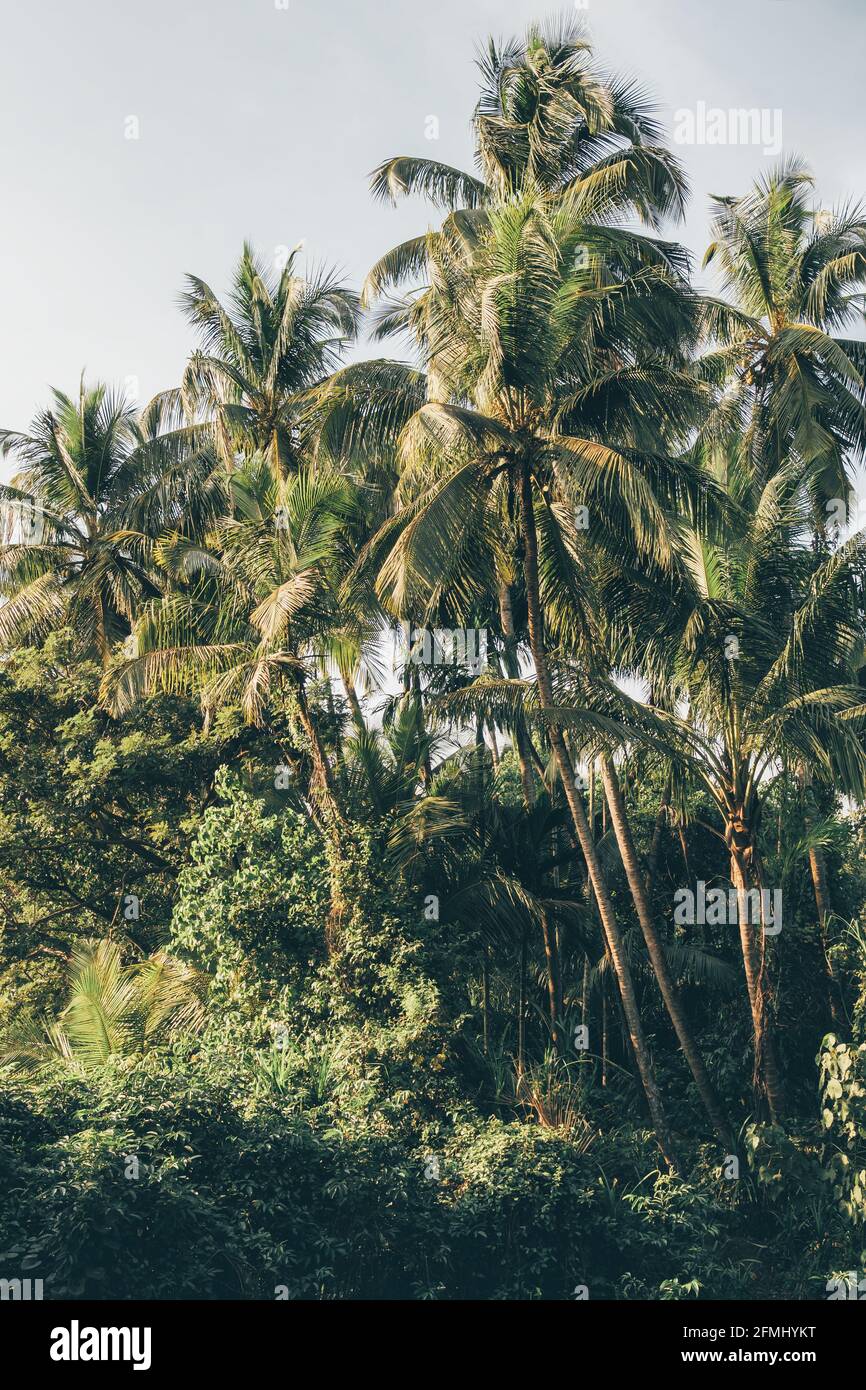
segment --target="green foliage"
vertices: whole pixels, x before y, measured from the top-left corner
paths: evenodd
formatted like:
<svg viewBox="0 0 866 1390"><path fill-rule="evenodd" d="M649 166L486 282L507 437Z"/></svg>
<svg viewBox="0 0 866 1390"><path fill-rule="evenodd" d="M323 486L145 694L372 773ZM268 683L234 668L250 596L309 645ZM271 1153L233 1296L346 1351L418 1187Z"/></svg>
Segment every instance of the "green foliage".
<svg viewBox="0 0 866 1390"><path fill-rule="evenodd" d="M219 1032L228 1027L249 1043L260 1041L275 1027L292 1028L296 1012L304 1012L313 969L323 961L325 928L331 903L322 840L308 819L291 811L279 815L241 786L236 776L224 767L216 775L214 789L220 803L206 809L190 852L190 863L182 870L171 928L172 949L210 976Z"/></svg>
<svg viewBox="0 0 866 1390"><path fill-rule="evenodd" d="M822 1122L826 1138L824 1174L843 1213L855 1225L862 1225L866 1220L866 1042L858 1046L841 1042L830 1033L824 1040L818 1060L821 1080Z"/></svg>
<svg viewBox="0 0 866 1390"><path fill-rule="evenodd" d="M422 193L444 217L373 266L363 300L409 289L375 311L374 334L406 333L417 360L341 363L360 326L359 298L328 271L299 275L297 249L277 274L244 245L226 304L192 275L182 304L199 340L179 383L140 413L101 385L54 398L26 435L0 432L20 471L0 502L38 508L40 536L7 517L0 539L0 1272L44 1276L49 1297L370 1299L807 1298L864 1261L866 1138L865 536L840 532L850 461L866 450L863 342L840 336L863 308L866 224L860 207L815 213L807 169L791 159L740 196L715 199L709 263L720 267L729 303L696 293L685 248L658 235L662 218L683 212L686 180L639 88L601 73L581 26L567 19L483 50L473 129L477 174L402 155L374 171L376 197ZM783 935L744 922L671 920L674 894L697 883L784 890ZM484 629L486 667L409 656L386 677L385 631L397 624Z"/></svg>
<svg viewBox="0 0 866 1390"><path fill-rule="evenodd" d="M184 700L162 698L146 701L122 725L111 721L97 705L98 670L92 663L73 660L67 635L60 631L40 649L20 649L4 662L0 674L0 892L4 905L0 926L0 1023L22 1007L38 1013L61 1004L66 960L74 942L105 933L111 927L126 934L140 951L151 952L166 939L177 877L219 759L245 747L232 730L202 734L197 710Z"/></svg>
<svg viewBox="0 0 866 1390"><path fill-rule="evenodd" d="M132 1056L177 1034L202 1032L206 1019L208 978L162 951L132 964L124 964L120 944L110 939L75 944L69 968L69 999L58 1021L39 1023L33 1015L18 1015L0 1053L0 1064L27 1068L45 1066L59 1058L73 1068L84 1069L101 1066L117 1056Z"/></svg>
<svg viewBox="0 0 866 1390"><path fill-rule="evenodd" d="M410 1143L380 1113L336 1126L312 1109L304 1117L287 1113L280 1101L242 1092L238 1076L214 1061L205 1069L187 1054L104 1068L87 1082L49 1076L36 1088L8 1087L0 1104L0 1175L7 1198L0 1219L0 1258L4 1269L19 1268L46 1281L46 1296L113 1298L579 1298L579 1285L588 1286L590 1297L656 1296L666 1280L687 1283L700 1271L702 1289L714 1289L711 1251L721 1229L731 1225L709 1192L633 1168L627 1151L608 1142L587 1155L565 1137L514 1122L472 1120ZM615 1164L629 1176L612 1182L603 1175Z"/></svg>

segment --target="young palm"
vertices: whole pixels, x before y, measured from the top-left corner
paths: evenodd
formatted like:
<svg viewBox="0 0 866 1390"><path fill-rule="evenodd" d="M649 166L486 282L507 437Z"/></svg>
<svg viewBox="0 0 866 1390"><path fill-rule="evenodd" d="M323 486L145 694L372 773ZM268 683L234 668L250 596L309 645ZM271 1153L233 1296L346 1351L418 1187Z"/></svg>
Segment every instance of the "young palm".
<svg viewBox="0 0 866 1390"><path fill-rule="evenodd" d="M201 414L213 422L220 456L233 468L237 454L255 450L269 454L276 473L282 478L302 468L309 443L309 395L331 376L356 333L357 297L326 270L306 279L297 273L298 247L290 253L280 273L266 268L246 243L234 274L229 302L225 307L205 282L190 274L182 301L188 320L198 331L202 345L190 357L180 393L189 415Z"/></svg>
<svg viewBox="0 0 866 1390"><path fill-rule="evenodd" d="M307 740L312 768L311 797L331 818L342 819L344 812L308 685L325 658L329 634L346 620L339 598L339 583L349 561L342 551L353 497L344 479L305 470L282 477L272 455L255 457L231 479L232 514L219 519L202 543L174 533L161 539L154 556L175 584L171 592L145 609L134 629L135 654L107 674L104 693L112 711L120 714L146 691L197 689L208 712L224 704L239 704L250 722L259 725L288 702Z"/></svg>
<svg viewBox="0 0 866 1390"><path fill-rule="evenodd" d="M203 1030L207 1017L206 1005L209 982L204 974L161 951L142 961L125 964L119 944L109 939L77 943L69 960L69 1001L58 1019L50 1023L26 1014L16 1019L0 1050L0 1062L16 1069L36 1069L60 1062L81 1072L107 1064L112 1058L131 1056L151 1046L184 1034L195 1035Z"/></svg>
<svg viewBox="0 0 866 1390"><path fill-rule="evenodd" d="M847 467L866 451L866 412L864 408L865 343L845 335L845 329L862 318L866 288L866 209L850 204L831 210L815 209L811 201L814 180L804 165L793 159L767 173L743 196L714 199L714 237L704 261L720 270L725 289L745 318L711 360L725 375L727 387L723 418L749 421L741 440L753 467L768 477L793 456L817 466L806 475L818 527L826 525L828 499L848 497Z"/></svg>

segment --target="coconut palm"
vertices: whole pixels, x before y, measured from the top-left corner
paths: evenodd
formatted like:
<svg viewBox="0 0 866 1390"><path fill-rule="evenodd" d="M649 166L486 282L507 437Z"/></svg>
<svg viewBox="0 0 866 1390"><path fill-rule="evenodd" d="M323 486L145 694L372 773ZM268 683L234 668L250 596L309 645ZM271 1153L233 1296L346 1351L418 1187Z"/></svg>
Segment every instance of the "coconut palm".
<svg viewBox="0 0 866 1390"><path fill-rule="evenodd" d="M811 488L824 460L792 458L767 479L760 467L749 467L748 450L733 448L710 455L706 462L736 502L723 540L686 527L682 537L684 567L676 582L623 566L611 569L602 586L603 602L621 641L620 659L645 671L656 690L668 690L679 703L677 714L657 709L655 717L680 765L708 790L716 806L738 896L738 923L754 1032L756 1095L775 1119L783 1114L784 1102L772 1022L772 994L763 899L757 931L748 896L766 887L759 843L761 812L767 786L781 764L800 768L860 798L866 785L866 756L862 738L866 711L856 677L864 635L860 590L865 541L859 533L832 555L817 554L810 542Z"/></svg>
<svg viewBox="0 0 866 1390"><path fill-rule="evenodd" d="M367 303L408 282L418 282L429 268L430 253L450 238L473 239L484 224L484 211L532 186L539 194L556 195L564 190L581 202L588 217L607 223L634 214L656 226L663 216L682 213L686 184L680 167L661 142L662 128L654 117L652 103L633 81L601 73L595 65L590 44L577 18L531 26L525 38L500 45L491 38L479 57L480 91L473 119L477 174L470 174L428 158L400 156L387 160L374 171L370 181L374 197L392 200L416 193L449 214L441 230L411 239L386 254L369 273L362 293ZM386 306L383 324L393 326L391 314Z"/></svg>
<svg viewBox="0 0 866 1390"><path fill-rule="evenodd" d="M225 704L240 704L250 724L263 725L269 714L287 702L305 737L312 766L312 797L339 819L344 813L308 686L325 659L329 634L347 621L339 596L340 580L349 566L345 526L352 507L352 492L345 480L332 474L303 471L283 476L272 454L255 456L230 479L231 513L218 520L202 542L176 533L165 535L155 549L155 560L172 581L172 591L146 608L133 628L134 654L107 673L103 692L111 710L119 716L147 691L197 690L208 713Z"/></svg>
<svg viewBox="0 0 866 1390"><path fill-rule="evenodd" d="M733 420L754 467L768 476L794 455L817 466L806 475L813 502L813 519L820 528L827 523L827 501L848 498L850 466L866 451L866 412L864 408L865 343L844 333L857 320L862 321L866 290L866 208L849 203L827 211L812 205L814 178L802 162L792 158L763 175L745 195L713 200L713 238L703 261L719 270L725 290L744 317L708 361L723 372L727 389L721 419L709 421L711 429Z"/></svg>
<svg viewBox="0 0 866 1390"><path fill-rule="evenodd" d="M94 653L106 664L114 643L126 637L141 605L161 591L151 557L151 537L166 524L179 524L184 516L213 510L214 498L207 493L214 466L206 431L196 427L166 428L169 417L165 402L158 397L139 416L129 401L101 384L87 389L83 380L76 399L54 390L52 406L37 415L28 434L0 430L0 450L18 462L11 484L0 488L0 495L12 513L22 508L39 523L26 534L14 524L0 548L0 590L7 600L0 609L0 643L7 647L17 642L42 640L52 629L69 626L81 653Z"/></svg>
<svg viewBox="0 0 866 1390"><path fill-rule="evenodd" d="M355 338L358 298L342 284L334 272L323 269L306 278L298 274L299 247L287 255L282 269L266 267L246 242L233 276L230 298L226 306L202 279L189 274L182 303L187 319L198 332L201 344L188 361L180 393L188 415L212 420L219 454L231 468L239 452L268 451L277 474L283 477L300 469L306 459L310 433L307 411L311 392L327 380L340 363L345 347Z"/></svg>

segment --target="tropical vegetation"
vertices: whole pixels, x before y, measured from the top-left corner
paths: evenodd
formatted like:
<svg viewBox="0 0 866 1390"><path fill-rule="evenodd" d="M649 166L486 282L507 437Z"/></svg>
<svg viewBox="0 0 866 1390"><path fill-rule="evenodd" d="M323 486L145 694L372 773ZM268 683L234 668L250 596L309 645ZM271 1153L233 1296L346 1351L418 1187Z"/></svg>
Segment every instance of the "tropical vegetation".
<svg viewBox="0 0 866 1390"><path fill-rule="evenodd" d="M674 230L690 191L646 93L601 68L581 27L567 21L482 51L472 173L409 155L386 159L371 177L375 198L423 197L433 228L383 254L357 294L328 268L306 274L298 250L270 265L245 244L225 300L192 274L182 301L194 338L184 378L141 410L102 382L57 391L27 432L0 431L10 467L0 559L0 1174L0 1272L41 1275L52 1297L534 1299L825 1298L833 1280L866 1267L866 590L866 544L850 503L866 447L866 208L821 208L810 169L791 157L710 208L707 294ZM403 354L365 357L364 338Z"/></svg>

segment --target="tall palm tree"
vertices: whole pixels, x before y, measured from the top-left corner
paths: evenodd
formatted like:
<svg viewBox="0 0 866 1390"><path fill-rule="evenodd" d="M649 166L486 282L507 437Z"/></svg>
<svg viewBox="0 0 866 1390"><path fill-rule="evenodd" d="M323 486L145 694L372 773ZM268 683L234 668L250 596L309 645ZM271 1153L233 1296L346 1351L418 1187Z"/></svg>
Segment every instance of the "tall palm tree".
<svg viewBox="0 0 866 1390"><path fill-rule="evenodd" d="M477 173L473 175L424 157L398 156L386 160L370 177L374 197L391 200L417 193L449 214L441 230L414 238L389 251L371 270L364 285L363 298L371 303L390 290L420 279L429 268L430 254L451 238L471 240L484 224L484 209L509 199L527 186L552 197L566 190L605 221L636 215L655 226L664 216L683 212L686 184L681 168L662 142L662 128L653 114L653 104L633 81L599 72L585 30L575 17L531 26L525 37L501 45L491 38L479 57L480 91L472 122ZM390 329L394 319L386 306L383 322Z"/></svg>
<svg viewBox="0 0 866 1390"><path fill-rule="evenodd" d="M540 705L606 933L644 1085L664 1148L671 1151L619 930L588 827L568 744L556 718L551 642L578 653L592 647L592 602L581 579L586 560L572 515L576 504L589 500L603 528L619 533L621 543L666 559L675 549L674 507L686 499L700 507L708 490L697 469L659 454L659 421L684 439L702 398L698 384L677 357L682 343L697 332L699 310L661 253L654 259L649 239L587 226L579 199L565 194L557 203L529 193L487 212L487 229L467 255L436 256L436 279L428 297L423 330L425 351L436 364L436 398L425 403L404 428L401 444L405 506L379 539L388 552L379 574L378 586L398 611L445 593L457 611L470 606L511 547L519 554L528 613L528 630ZM589 269L574 251L588 242L594 247Z"/></svg>
<svg viewBox="0 0 866 1390"><path fill-rule="evenodd" d="M0 643L8 647L18 642L42 640L55 627L70 626L80 651L94 653L107 664L113 644L127 636L142 604L160 592L160 583L151 560L151 538L165 524L178 524L189 504L198 509L214 468L206 431L194 426L166 429L169 412L159 397L138 415L130 402L101 384L87 388L82 380L77 398L54 390L52 406L37 415L28 434L0 430L0 451L18 461L12 484L0 488L0 496L13 507L26 501L38 511L41 526L32 539L14 531L0 548L0 589L6 600L0 611Z"/></svg>

